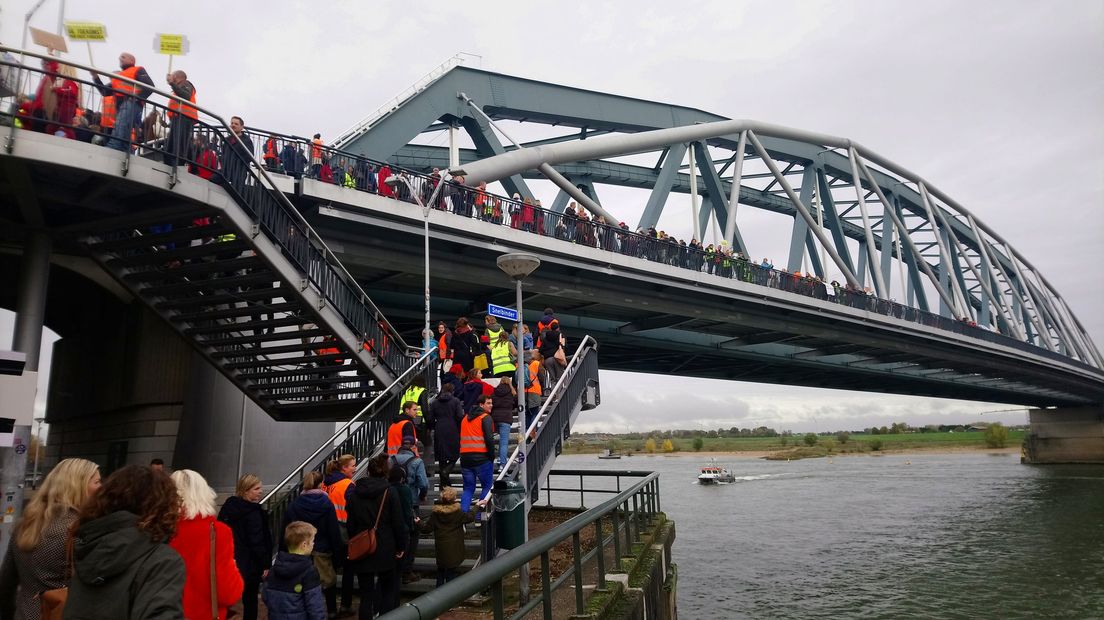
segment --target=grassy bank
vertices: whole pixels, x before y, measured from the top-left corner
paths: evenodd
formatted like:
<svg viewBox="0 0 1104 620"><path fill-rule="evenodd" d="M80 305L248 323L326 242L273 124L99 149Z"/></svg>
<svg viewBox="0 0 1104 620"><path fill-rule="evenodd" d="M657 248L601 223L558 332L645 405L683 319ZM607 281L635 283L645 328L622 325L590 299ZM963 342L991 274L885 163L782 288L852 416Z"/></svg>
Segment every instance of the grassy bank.
<svg viewBox="0 0 1104 620"><path fill-rule="evenodd" d="M792 458L866 452L888 452L906 450L940 450L987 449L983 432L962 432L958 433L908 433L869 435L865 434L851 434L844 443L840 441L840 437L818 435L815 446L807 446L802 435L787 437L701 437L701 451L734 453L747 452L789 452ZM621 452L647 453L644 440L616 438L604 443L585 442L572 438L565 443L564 452L570 454L599 453L608 448L613 448ZM680 438L670 438L674 453L695 453L694 439ZM1023 442L1024 431L1010 431L1005 446L1017 446ZM657 438L655 453L664 453L662 446L666 438Z"/></svg>

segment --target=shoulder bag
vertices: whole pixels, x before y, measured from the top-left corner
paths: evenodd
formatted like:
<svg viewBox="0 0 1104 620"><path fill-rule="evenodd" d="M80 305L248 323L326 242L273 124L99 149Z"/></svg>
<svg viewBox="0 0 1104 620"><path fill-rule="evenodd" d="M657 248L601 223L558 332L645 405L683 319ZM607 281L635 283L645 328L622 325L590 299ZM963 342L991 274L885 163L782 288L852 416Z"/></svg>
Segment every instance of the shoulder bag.
<svg viewBox="0 0 1104 620"><path fill-rule="evenodd" d="M349 540L348 549L348 559L352 561L356 561L374 553L377 547L377 542L376 531L386 504L387 496L389 489L385 489L380 505L375 524L369 529L363 531L354 536Z"/></svg>

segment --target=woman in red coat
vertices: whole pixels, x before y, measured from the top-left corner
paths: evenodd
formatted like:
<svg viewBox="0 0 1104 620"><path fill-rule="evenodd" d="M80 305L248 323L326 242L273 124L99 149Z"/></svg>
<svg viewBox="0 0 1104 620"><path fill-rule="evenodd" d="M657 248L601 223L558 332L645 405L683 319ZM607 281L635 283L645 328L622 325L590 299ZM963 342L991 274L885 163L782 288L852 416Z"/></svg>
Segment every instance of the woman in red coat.
<svg viewBox="0 0 1104 620"><path fill-rule="evenodd" d="M175 535L169 544L184 558L186 577L183 594L184 618L208 618L212 616L211 551L212 531L215 538L214 566L215 570L215 594L219 620L226 620L227 608L241 599L244 582L235 564L232 532L227 525L215 519L215 492L198 473L191 470L178 470L171 475L182 499L181 517Z"/></svg>

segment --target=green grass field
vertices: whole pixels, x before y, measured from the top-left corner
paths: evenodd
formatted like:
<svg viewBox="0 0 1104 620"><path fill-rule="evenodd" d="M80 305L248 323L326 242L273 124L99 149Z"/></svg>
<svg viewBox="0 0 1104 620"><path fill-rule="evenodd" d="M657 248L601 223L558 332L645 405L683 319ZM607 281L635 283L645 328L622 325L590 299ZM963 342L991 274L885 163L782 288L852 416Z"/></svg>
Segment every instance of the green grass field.
<svg viewBox="0 0 1104 620"><path fill-rule="evenodd" d="M881 451L913 449L970 448L985 449L984 432L960 432L956 433L907 433L878 435L852 434L847 443L842 444L833 436L817 436L819 446L827 440L834 442L834 452L863 452L872 450L871 442L881 442ZM802 434L786 438L785 445L782 437L735 437L703 438L702 452L746 452L783 450L804 445ZM569 440L565 445L565 453L598 453L612 446L601 444L586 444ZM621 451L644 452L644 440L617 439ZM671 440L678 452L693 452L693 439L675 439ZM1013 447L1022 444L1024 431L1009 431L1006 447ZM656 452L662 452L662 440L657 439Z"/></svg>

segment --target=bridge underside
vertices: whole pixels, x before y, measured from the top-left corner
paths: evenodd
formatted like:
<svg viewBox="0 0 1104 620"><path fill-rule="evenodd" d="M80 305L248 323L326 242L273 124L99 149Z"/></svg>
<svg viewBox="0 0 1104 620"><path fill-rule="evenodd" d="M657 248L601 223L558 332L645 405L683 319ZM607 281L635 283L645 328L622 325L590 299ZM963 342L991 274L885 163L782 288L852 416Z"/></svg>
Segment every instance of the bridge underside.
<svg viewBox="0 0 1104 620"><path fill-rule="evenodd" d="M590 249L547 238L536 238L537 246L516 242L532 236L473 220L462 228L431 227L431 283L433 320L454 321L457 316L480 317L489 303L511 305L514 293L509 281L495 266L495 256L512 250L538 253L543 262L537 276L524 283L528 322L534 323L545 306L553 307L569 335L591 334L602 344L601 365L604 369L1035 405L1096 402L1104 398L1104 387L1068 376L1046 364L1024 364L1021 355L996 356L982 349L943 342L944 334L905 329L875 329L864 320L830 315L839 306L816 300L801 299L827 308L809 311L793 307L787 299L771 299L778 291L720 291L702 281L675 280L655 272L667 267L627 257L603 258L638 262L636 270L609 263L596 265L585 256ZM357 206L342 206L333 200L335 189L306 180L299 204L340 258L399 329L407 334L418 334L424 318L421 213L415 206L363 195L352 197ZM450 214L433 212L430 220L457 224ZM482 236L475 230L488 225Z"/></svg>

